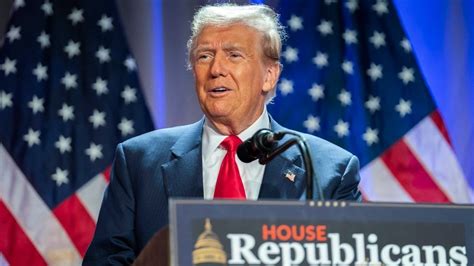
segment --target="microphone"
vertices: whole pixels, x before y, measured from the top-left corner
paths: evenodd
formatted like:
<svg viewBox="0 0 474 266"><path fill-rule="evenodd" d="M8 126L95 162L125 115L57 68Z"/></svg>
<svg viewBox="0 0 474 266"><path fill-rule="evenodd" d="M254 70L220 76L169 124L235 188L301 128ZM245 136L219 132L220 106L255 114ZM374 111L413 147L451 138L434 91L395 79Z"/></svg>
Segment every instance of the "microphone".
<svg viewBox="0 0 474 266"><path fill-rule="evenodd" d="M250 138L240 144L237 150L237 154L239 158L242 162L248 163L261 158L269 153L276 147L277 143L283 136L283 134L275 133L268 129L260 129Z"/></svg>
<svg viewBox="0 0 474 266"><path fill-rule="evenodd" d="M253 136L242 143L237 149L237 155L242 162L248 163L258 159L260 164L264 165L271 161L278 155L284 152L292 146L296 144L300 151L306 170L306 200L313 200L313 184L315 185L319 195L318 194L320 200L324 200L324 195L319 180L316 175L313 183L313 167L310 150L306 142L305 138L294 132L288 131L273 132L268 129L259 129ZM295 137L290 139L278 147L277 142L283 138L287 134L292 135Z"/></svg>

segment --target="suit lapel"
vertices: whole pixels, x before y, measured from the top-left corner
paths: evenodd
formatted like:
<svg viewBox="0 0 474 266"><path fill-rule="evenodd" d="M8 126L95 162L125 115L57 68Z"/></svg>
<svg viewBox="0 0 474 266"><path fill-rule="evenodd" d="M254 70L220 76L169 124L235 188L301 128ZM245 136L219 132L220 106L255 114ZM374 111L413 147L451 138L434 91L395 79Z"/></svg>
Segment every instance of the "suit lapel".
<svg viewBox="0 0 474 266"><path fill-rule="evenodd" d="M182 134L173 146L171 147L172 159L161 166L167 191L169 197L203 197L202 164L202 155L201 143L203 123L203 118L200 121L190 126L191 128L182 132Z"/></svg>
<svg viewBox="0 0 474 266"><path fill-rule="evenodd" d="M293 147L278 156L269 163L266 166L259 195L259 199L270 199L274 198L285 199L301 199L306 186L305 175L305 170L298 165L302 165L301 158L297 147ZM278 124L270 117L271 126L272 130L277 131L287 130ZM291 137L285 137L279 142L284 143Z"/></svg>

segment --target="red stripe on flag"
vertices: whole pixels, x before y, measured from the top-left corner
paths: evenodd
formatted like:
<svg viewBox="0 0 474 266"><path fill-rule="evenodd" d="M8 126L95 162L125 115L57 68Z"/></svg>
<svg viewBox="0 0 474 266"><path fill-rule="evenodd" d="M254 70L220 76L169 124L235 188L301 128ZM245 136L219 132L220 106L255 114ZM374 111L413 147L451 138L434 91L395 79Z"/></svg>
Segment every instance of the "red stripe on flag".
<svg viewBox="0 0 474 266"><path fill-rule="evenodd" d="M417 202L451 202L448 198L433 180L403 140L400 140L382 154L381 158L393 175L413 199Z"/></svg>
<svg viewBox="0 0 474 266"><path fill-rule="evenodd" d="M110 174L111 168L110 166L108 167L104 170L102 174L103 174L108 184L110 181Z"/></svg>
<svg viewBox="0 0 474 266"><path fill-rule="evenodd" d="M66 231L81 255L84 256L87 249L92 239L95 228L95 223L76 195L74 194L59 205L55 208L53 212L60 222Z"/></svg>
<svg viewBox="0 0 474 266"><path fill-rule="evenodd" d="M443 120L438 110L435 111L430 114L430 117L447 142L452 146L451 140L450 139L449 134L446 128Z"/></svg>
<svg viewBox="0 0 474 266"><path fill-rule="evenodd" d="M370 202L367 196L368 195L364 195L366 194L360 189L359 190L361 194L362 200L362 202Z"/></svg>
<svg viewBox="0 0 474 266"><path fill-rule="evenodd" d="M2 200L0 200L0 251L10 265L47 265L46 262L17 222L14 217L7 208Z"/></svg>

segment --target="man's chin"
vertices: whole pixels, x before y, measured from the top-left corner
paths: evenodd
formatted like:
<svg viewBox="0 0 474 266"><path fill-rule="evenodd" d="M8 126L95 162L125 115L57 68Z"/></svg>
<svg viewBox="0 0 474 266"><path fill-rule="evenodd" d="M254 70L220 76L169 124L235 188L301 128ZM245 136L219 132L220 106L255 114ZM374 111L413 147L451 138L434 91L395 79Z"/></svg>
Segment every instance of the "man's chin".
<svg viewBox="0 0 474 266"><path fill-rule="evenodd" d="M234 107L231 102L227 101L220 101L218 102L214 102L212 105L204 106L203 110L205 114L209 119L218 121L231 119L230 118L235 115L235 111L236 111L235 105Z"/></svg>
<svg viewBox="0 0 474 266"><path fill-rule="evenodd" d="M218 123L223 123L232 121L232 116L228 113L230 112L210 112L206 114L205 113L206 118L213 122Z"/></svg>
<svg viewBox="0 0 474 266"><path fill-rule="evenodd" d="M236 122L238 122L239 119L235 117L235 113L231 111L229 107L228 110L213 110L209 112L205 112L205 115L207 119L215 125L230 125Z"/></svg>

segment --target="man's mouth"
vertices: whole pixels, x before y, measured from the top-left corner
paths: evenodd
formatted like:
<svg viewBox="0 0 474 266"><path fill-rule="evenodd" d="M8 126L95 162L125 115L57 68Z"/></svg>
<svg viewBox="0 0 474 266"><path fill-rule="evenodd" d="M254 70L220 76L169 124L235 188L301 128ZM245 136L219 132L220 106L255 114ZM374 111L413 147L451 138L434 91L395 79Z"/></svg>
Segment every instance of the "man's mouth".
<svg viewBox="0 0 474 266"><path fill-rule="evenodd" d="M223 93L231 90L225 87L216 87L212 89L211 88L210 92L215 93Z"/></svg>

